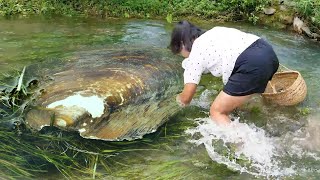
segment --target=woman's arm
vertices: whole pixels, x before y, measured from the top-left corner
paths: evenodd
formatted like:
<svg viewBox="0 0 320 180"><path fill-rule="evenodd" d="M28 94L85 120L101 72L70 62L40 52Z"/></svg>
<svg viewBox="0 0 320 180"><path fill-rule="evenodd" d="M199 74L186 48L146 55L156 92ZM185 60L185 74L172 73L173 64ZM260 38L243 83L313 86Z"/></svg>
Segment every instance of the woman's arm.
<svg viewBox="0 0 320 180"><path fill-rule="evenodd" d="M190 83L186 83L184 86L184 88L182 92L183 93L178 94L176 99L178 103L182 106L186 106L186 105L190 104L191 101L196 91L197 85L198 84Z"/></svg>

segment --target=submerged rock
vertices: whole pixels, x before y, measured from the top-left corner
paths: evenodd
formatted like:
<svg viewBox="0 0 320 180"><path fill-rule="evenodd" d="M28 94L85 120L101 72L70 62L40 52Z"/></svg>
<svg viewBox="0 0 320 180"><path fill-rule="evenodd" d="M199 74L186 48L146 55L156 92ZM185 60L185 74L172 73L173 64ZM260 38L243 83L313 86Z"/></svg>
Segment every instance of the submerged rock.
<svg viewBox="0 0 320 180"><path fill-rule="evenodd" d="M26 122L29 127L39 130L46 126L55 126L64 130L79 131L81 136L85 138L108 140L130 140L140 138L145 134L153 132L171 116L177 112L179 108L175 101L175 96L180 90L182 86L182 69L180 66L181 62L168 55L168 51L156 49L147 50L104 50L83 52L74 57L68 59L67 63L61 66L61 69L51 70L49 67L44 75L52 77L52 80L47 83L42 84L42 94L36 98L34 105L26 114Z"/></svg>

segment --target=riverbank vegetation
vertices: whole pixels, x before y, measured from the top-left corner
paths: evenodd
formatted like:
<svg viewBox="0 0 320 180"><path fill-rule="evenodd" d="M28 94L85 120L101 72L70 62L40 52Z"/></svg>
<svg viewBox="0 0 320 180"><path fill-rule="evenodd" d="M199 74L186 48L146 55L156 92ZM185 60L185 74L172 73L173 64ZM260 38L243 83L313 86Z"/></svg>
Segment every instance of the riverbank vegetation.
<svg viewBox="0 0 320 180"><path fill-rule="evenodd" d="M297 14L318 28L320 27L320 0L232 0L110 0L106 1L90 0L80 0L82 1L72 0L68 1L64 0L0 0L0 15L5 16L20 15L24 16L33 15L57 15L72 16L76 15L108 17L124 17L128 18L132 17L143 18L166 18L169 22L180 17L192 16L193 17L226 21L236 21L240 20L249 21L255 23L259 22L259 14L261 13L263 8L281 4L288 4L293 11L293 13L297 12Z"/></svg>
<svg viewBox="0 0 320 180"><path fill-rule="evenodd" d="M87 0L78 1L74 0L67 1L63 0L32 0L28 1L22 0L0 0L0 14L7 16L19 14L22 15L41 14L50 15L54 14L65 15L108 16L119 17L151 17L153 18L166 16L167 14L171 14L174 16L198 16L208 18L232 14L235 18L239 18L254 12L259 11L261 7L269 4L271 0L256 0L258 1L246 0L242 1L236 0L222 0L218 1L206 0L163 0L165 1L157 0L111 0L107 1Z"/></svg>
<svg viewBox="0 0 320 180"><path fill-rule="evenodd" d="M305 19L310 22L309 24L315 28L319 29L320 27L320 0L294 0L295 5L294 3L295 8L300 16L301 16Z"/></svg>

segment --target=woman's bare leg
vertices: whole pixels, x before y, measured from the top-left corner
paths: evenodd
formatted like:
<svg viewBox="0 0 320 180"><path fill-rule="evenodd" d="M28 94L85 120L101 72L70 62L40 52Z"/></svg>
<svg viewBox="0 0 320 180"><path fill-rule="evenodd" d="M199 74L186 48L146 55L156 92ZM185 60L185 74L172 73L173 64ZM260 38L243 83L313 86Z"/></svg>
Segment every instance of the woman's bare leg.
<svg viewBox="0 0 320 180"><path fill-rule="evenodd" d="M211 106L210 111L210 115L212 120L213 120L219 124L228 124L231 122L229 116L230 113L236 108L240 106L250 99L251 95L243 96L233 96L229 95L222 91L221 91L215 99Z"/></svg>

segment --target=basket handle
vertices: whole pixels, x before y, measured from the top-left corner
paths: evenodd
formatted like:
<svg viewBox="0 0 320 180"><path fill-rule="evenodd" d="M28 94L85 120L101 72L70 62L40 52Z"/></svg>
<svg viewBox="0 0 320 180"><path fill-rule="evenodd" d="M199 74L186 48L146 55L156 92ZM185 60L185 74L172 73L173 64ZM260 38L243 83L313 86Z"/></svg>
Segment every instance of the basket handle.
<svg viewBox="0 0 320 180"><path fill-rule="evenodd" d="M279 64L280 66L284 68L288 71L292 71L292 70L280 63Z"/></svg>
<svg viewBox="0 0 320 180"><path fill-rule="evenodd" d="M271 82L272 81L268 81L268 83L272 89L273 93L277 93L276 89L275 88Z"/></svg>

